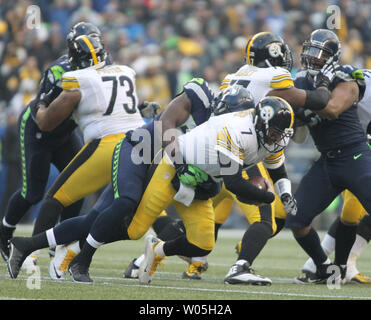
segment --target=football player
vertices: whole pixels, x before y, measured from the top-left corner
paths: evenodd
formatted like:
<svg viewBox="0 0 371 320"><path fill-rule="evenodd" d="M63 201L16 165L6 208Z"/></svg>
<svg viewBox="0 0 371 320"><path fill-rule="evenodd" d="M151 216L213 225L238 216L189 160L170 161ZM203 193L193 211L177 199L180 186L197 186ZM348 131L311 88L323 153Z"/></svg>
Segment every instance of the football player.
<svg viewBox="0 0 371 320"><path fill-rule="evenodd" d="M75 38L70 45L68 54L71 67L73 71L67 72L61 77L62 93L47 106L37 105L35 109L37 125L44 131L51 131L72 114L83 133L85 145L61 173L48 192L40 213L51 216L47 223L35 224L34 235L42 232L45 227L49 228L55 224L54 217L60 213L64 208L107 185L111 178L111 161L114 148L118 141L125 136L125 132L145 124L137 108L138 100L135 87L135 72L127 66L119 65L106 65L107 54L99 37L82 35Z"/></svg>
<svg viewBox="0 0 371 320"><path fill-rule="evenodd" d="M165 112L154 119L157 120L161 117L161 122L156 121L156 124L162 124L167 128L178 127L179 133L183 133L206 121L214 111L211 104L214 99L214 95L208 86L207 82L200 78L195 78L184 85L183 92L171 101ZM52 246L56 244L67 244L74 240L85 240L91 226L98 215L102 211L112 202L112 186L110 185L101 196L99 200L90 213L85 216L77 217L68 222L68 220L46 233L50 234L47 239L52 239L49 245ZM57 246L56 255L50 264L50 274L53 279L62 279L72 258L80 251L79 243L75 243L67 247L61 247ZM138 176L146 176L150 163L139 165L133 164L130 168L124 164L123 168L128 168L129 172L134 173ZM130 190L134 193L141 194L143 181L138 184L134 184ZM253 107L252 97L248 96L244 96L246 104L241 104L244 108ZM155 122L153 121L144 127L154 134ZM123 141L120 145L117 150L119 150L127 145L127 141ZM48 246L48 242L40 244L40 248ZM234 111L240 110L236 108ZM128 147L132 147L130 143ZM104 204L108 201L108 205Z"/></svg>
<svg viewBox="0 0 371 320"><path fill-rule="evenodd" d="M22 170L22 183L21 187L11 198L8 204L6 212L3 219L0 223L0 253L4 260L7 260L9 255L8 240L11 238L17 224L33 204L34 205L42 199L48 179L51 162L61 172L73 158L82 147L82 142L79 134L75 129L76 125L73 119L69 117L63 121L60 125L50 132L41 130L37 125L35 115L31 112L34 106L44 102L50 92L53 92L53 96L48 97L49 100L55 99L62 91L61 78L64 73L71 70L70 64L67 55L63 55L51 64L45 71L42 79L40 83L40 88L36 97L24 110L20 116L19 121L19 128L21 152ZM67 37L67 42L70 46L71 41L78 36L83 35L92 35L101 36L99 29L93 24L86 22L80 22L73 27ZM61 220L78 215L82 204L82 200L64 209L61 215ZM35 260L36 253L31 256Z"/></svg>
<svg viewBox="0 0 371 320"><path fill-rule="evenodd" d="M335 249L335 239L336 231L341 219L345 221L359 222L357 229L356 239L348 257L346 278L347 282L351 281L363 284L371 284L371 279L367 276L359 272L356 266L356 261L371 239L371 222L366 210L355 196L349 190L345 190L342 194L343 198L343 206L341 216L336 219L330 227L328 232L321 243L321 245L327 255L330 255ZM370 141L371 128L370 124L371 120L371 115L369 110L371 93L371 71L355 69L351 66L343 66L347 73L351 74L353 78L365 82L365 91L363 97L358 103L358 115L363 129L366 133L369 141ZM301 269L303 273L310 275L316 273L316 266L310 257Z"/></svg>
<svg viewBox="0 0 371 320"><path fill-rule="evenodd" d="M286 43L279 37L269 32L261 32L251 37L246 47L245 65L240 68L236 73L228 75L221 85L221 90L226 89L230 85L238 84L244 86L252 93L255 103L265 95L280 96L290 101L294 106L307 107L313 100L318 98L318 102L324 107L329 97L326 87L322 89L323 83L318 85L316 97L309 92L294 88L293 80L289 72L292 65L292 59L290 50ZM244 236L244 240L239 248L239 262L251 265L270 237L275 234L283 227L286 212L295 212L296 208L295 200L285 194L283 199L278 199L272 204L258 207L239 203L251 225ZM223 188L224 192L218 194L215 200L215 204L222 203L220 208L216 209L216 235L218 229L225 221L229 214L234 196ZM205 270L207 265L205 257L193 258L187 270L183 274L183 278L200 279L200 274ZM270 279L253 274L244 270L239 279L239 283L271 284ZM260 165L249 174L262 176L270 178ZM135 274L135 265L139 261L133 261L125 272L130 277L133 269ZM297 138L308 130L304 127L295 127L295 133ZM272 159L271 168L278 164L277 159ZM175 224L175 229L179 234L179 224ZM277 209L277 220L274 213L274 205ZM285 208L282 208L281 200L283 200ZM276 222L278 222L278 230Z"/></svg>
<svg viewBox="0 0 371 320"><path fill-rule="evenodd" d="M355 194L367 211L371 210L371 202L368 191L371 187L370 173L371 159L371 151L367 144L366 136L357 115L357 102L362 98L364 86L361 82L357 81L344 69L340 66L328 85L331 92L331 96L326 106L316 107L312 105L312 110L316 109L316 114L312 117L316 120L309 128L310 133L321 156L312 166L303 178L300 183L295 196L297 201L297 215L287 215L286 224L293 232L295 238L304 251L312 258L317 268L316 273L312 276L298 277L294 280L298 283L326 283L334 268L340 271L335 274L335 281L340 281L345 278L347 259L355 239L357 223L354 219L346 221L344 215L337 228L335 237L336 241L334 263L332 263L323 250L317 233L311 225L313 218L322 212L333 201L336 196L346 189ZM304 70L297 75L295 86L309 90L316 88L315 82L321 69L329 61L337 64L341 51L341 46L337 37L331 30L319 29L312 32L304 43L301 57Z"/></svg>

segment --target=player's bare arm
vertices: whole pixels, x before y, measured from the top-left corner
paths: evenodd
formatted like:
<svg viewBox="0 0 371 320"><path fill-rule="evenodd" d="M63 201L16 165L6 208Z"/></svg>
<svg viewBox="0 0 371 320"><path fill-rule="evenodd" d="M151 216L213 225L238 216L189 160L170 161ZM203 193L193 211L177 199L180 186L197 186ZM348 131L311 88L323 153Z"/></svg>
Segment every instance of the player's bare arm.
<svg viewBox="0 0 371 320"><path fill-rule="evenodd" d="M54 129L70 116L73 111L78 105L81 99L81 95L80 91L77 90L73 91L64 91L48 106L41 105L37 112L36 117L37 124L42 131L51 131Z"/></svg>
<svg viewBox="0 0 371 320"><path fill-rule="evenodd" d="M182 125L188 118L191 112L191 102L186 93L182 93L171 101L166 109L160 118L160 120L162 123L162 131L164 134L167 130L176 128ZM175 137L170 141L163 140L163 147L165 147L169 144L174 141Z"/></svg>
<svg viewBox="0 0 371 320"><path fill-rule="evenodd" d="M322 109L326 107L330 99L330 94L327 88L323 87L320 87L314 90L308 90L300 89L293 87L285 89L279 89L273 90L267 93L268 96L277 96L282 98L286 100L289 104L295 108L301 107L309 109L314 111Z"/></svg>
<svg viewBox="0 0 371 320"><path fill-rule="evenodd" d="M323 110L317 111L318 114L329 119L336 119L343 112L351 107L354 103L358 101L359 93L359 88L356 82L343 82L338 84L331 94L330 100L328 102L326 106Z"/></svg>

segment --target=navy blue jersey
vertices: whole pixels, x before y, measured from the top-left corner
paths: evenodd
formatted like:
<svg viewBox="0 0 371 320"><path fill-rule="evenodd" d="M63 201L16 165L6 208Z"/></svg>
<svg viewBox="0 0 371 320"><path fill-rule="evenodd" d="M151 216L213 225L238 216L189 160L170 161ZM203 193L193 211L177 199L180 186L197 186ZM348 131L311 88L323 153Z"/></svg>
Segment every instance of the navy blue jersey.
<svg viewBox="0 0 371 320"><path fill-rule="evenodd" d="M357 112L357 104L355 104L339 115L338 119L330 120L319 117L321 120L316 125L308 127L316 146L320 152L325 152L329 150L339 148L364 141L366 141L366 137L359 120ZM295 87L307 90L314 90L313 79L311 75L305 70L298 72L295 82ZM328 89L333 90L340 82L349 81L354 81L351 74L352 70L348 67L340 66L340 76L335 78ZM364 93L364 88L361 84L357 82L360 89L360 94Z"/></svg>
<svg viewBox="0 0 371 320"><path fill-rule="evenodd" d="M57 93L61 93L63 90L61 86L61 78L64 73L71 70L67 55L63 55L53 62L45 71L43 75L42 79L40 83L40 88L35 99L30 103L38 103L41 98L52 90L56 90ZM50 132L43 132L44 137L58 136L58 137L72 131L76 126L75 122L72 119L68 118L61 123L57 128Z"/></svg>
<svg viewBox="0 0 371 320"><path fill-rule="evenodd" d="M200 78L194 78L183 86L183 91L191 101L191 113L189 117L183 125L179 126L183 133L194 128L199 125L207 121L210 117L212 113L211 103L214 98L214 94L208 86L208 83L204 79Z"/></svg>
<svg viewBox="0 0 371 320"><path fill-rule="evenodd" d="M180 94L184 92L187 95L191 102L191 111L188 119L178 128L184 133L205 122L209 119L212 114L211 102L214 98L214 95L207 82L201 78L194 78L183 86L183 90ZM139 130L144 129L150 133L151 141L152 159L157 152L156 147L161 147L162 143L154 144L155 133L155 126L160 126L159 130L162 130L161 126L158 121L162 113L161 113L155 117L154 120L131 132L126 135L128 140L132 139L134 143L141 142L143 136Z"/></svg>

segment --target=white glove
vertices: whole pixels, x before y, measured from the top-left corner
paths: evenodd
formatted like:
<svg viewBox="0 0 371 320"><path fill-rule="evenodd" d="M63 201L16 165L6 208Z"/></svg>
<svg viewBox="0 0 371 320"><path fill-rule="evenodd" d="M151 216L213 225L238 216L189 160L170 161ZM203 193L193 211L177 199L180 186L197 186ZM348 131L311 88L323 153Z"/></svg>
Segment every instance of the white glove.
<svg viewBox="0 0 371 320"><path fill-rule="evenodd" d="M314 78L314 84L316 88L320 87L324 87L328 88L334 79L336 75L336 69L338 65L333 60L333 56L326 61L326 62L320 71Z"/></svg>
<svg viewBox="0 0 371 320"><path fill-rule="evenodd" d="M284 193L281 197L281 200L284 206L284 208L287 214L296 215L297 211L297 205L296 201L294 197L288 193Z"/></svg>

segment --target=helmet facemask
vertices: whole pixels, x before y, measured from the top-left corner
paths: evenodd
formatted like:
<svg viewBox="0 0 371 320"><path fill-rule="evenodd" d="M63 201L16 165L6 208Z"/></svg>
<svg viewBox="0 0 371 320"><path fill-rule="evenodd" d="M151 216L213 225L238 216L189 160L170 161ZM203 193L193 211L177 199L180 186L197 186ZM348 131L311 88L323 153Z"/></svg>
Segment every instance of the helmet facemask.
<svg viewBox="0 0 371 320"><path fill-rule="evenodd" d="M258 105L256 109L255 122L255 127L259 144L270 153L277 153L284 149L287 145L294 132L292 127L293 121L293 112L291 107L282 107L282 102L273 101L276 99L281 99L276 97L271 97L267 98L264 98ZM274 102L276 106L272 106ZM278 105L279 102L281 106Z"/></svg>

